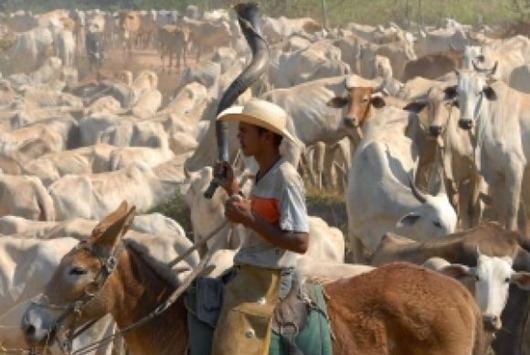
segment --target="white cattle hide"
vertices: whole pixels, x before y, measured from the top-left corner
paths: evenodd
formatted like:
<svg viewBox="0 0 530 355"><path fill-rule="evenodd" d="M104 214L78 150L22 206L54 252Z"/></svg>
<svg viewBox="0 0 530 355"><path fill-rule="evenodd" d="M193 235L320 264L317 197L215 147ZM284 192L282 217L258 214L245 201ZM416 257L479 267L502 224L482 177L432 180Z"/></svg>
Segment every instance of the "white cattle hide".
<svg viewBox="0 0 530 355"><path fill-rule="evenodd" d="M365 137L361 141L354 155L348 178L347 208L348 216L349 236L353 251L355 261L363 260L364 249L370 253L374 251L385 233L390 231L405 235L417 240L428 237L445 235L454 231L457 220L456 213L450 204L446 194L442 191L434 196L415 192L411 182L415 178L412 174L417 170L419 153L413 140L406 135L407 133L413 137L419 133L419 123L415 114L391 107L385 107L377 112L365 125Z"/></svg>
<svg viewBox="0 0 530 355"><path fill-rule="evenodd" d="M54 182L48 189L55 204L58 221L76 217L91 219L100 219L115 210L124 199L141 211L146 211L163 202L175 193L177 188L176 184L162 181L155 175L151 169L143 164L137 163L126 169L113 172L88 175L67 175ZM78 196L83 196L82 201Z"/></svg>
<svg viewBox="0 0 530 355"><path fill-rule="evenodd" d="M0 216L13 215L35 220L47 221L51 221L55 220L55 210L53 202L50 196L39 179L33 176L15 176L0 174Z"/></svg>

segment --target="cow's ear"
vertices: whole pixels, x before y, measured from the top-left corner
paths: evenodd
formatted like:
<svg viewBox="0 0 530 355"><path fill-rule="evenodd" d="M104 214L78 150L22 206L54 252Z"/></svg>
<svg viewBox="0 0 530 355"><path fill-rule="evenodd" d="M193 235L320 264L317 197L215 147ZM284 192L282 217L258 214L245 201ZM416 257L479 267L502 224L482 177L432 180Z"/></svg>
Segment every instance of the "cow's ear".
<svg viewBox="0 0 530 355"><path fill-rule="evenodd" d="M373 107L378 108L378 109L384 107L386 104L384 98L378 95L373 95L375 96L371 97L370 101Z"/></svg>
<svg viewBox="0 0 530 355"><path fill-rule="evenodd" d="M444 89L445 97L448 100L453 99L457 97L457 93L456 86L449 86Z"/></svg>
<svg viewBox="0 0 530 355"><path fill-rule="evenodd" d="M427 103L425 102L409 102L404 108L403 106L403 110L410 111L416 113L416 114L420 112L426 107Z"/></svg>
<svg viewBox="0 0 530 355"><path fill-rule="evenodd" d="M493 101L497 100L497 96L494 89L490 86L488 86L484 88L483 91L485 95L488 100Z"/></svg>
<svg viewBox="0 0 530 355"><path fill-rule="evenodd" d="M335 108L342 108L347 105L348 101L348 98L344 97L338 97L338 96L331 99L327 102L327 106Z"/></svg>
<svg viewBox="0 0 530 355"><path fill-rule="evenodd" d="M456 279L460 279L460 278L472 276L473 278L475 275L475 268L469 267L465 265L459 264L450 264L440 269L439 272L443 273L444 275L449 276Z"/></svg>
<svg viewBox="0 0 530 355"><path fill-rule="evenodd" d="M413 212L410 213L404 216L397 222L396 226L398 227L402 227L413 226L421 217L417 214Z"/></svg>
<svg viewBox="0 0 530 355"><path fill-rule="evenodd" d="M511 277L511 282L515 283L517 286L523 290L529 291L530 289L530 273L526 272L514 272Z"/></svg>

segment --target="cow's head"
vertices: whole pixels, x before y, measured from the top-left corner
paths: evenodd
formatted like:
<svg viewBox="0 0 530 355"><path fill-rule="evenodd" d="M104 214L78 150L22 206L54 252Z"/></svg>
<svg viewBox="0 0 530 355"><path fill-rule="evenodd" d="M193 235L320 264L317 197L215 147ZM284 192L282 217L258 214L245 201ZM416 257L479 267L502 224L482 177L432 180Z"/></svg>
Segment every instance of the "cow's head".
<svg viewBox="0 0 530 355"><path fill-rule="evenodd" d="M514 283L523 290L530 290L530 273L526 272L517 272L512 269L512 264L513 260L511 256L497 257L493 257L482 254L477 246L477 267L470 267L459 264L450 264L438 270L445 274L457 278L468 277L472 277L476 280L475 287L475 296L482 312L484 325L487 331L497 331L502 328L501 315L508 299L510 283Z"/></svg>
<svg viewBox="0 0 530 355"><path fill-rule="evenodd" d="M396 227L403 230L402 232L416 238L425 238L425 236L443 236L454 232L457 224L457 216L455 210L451 205L444 188L444 184L440 184L440 190L434 195L423 193L417 189L411 180L409 184L412 196L420 203L410 212L405 215L396 223Z"/></svg>
<svg viewBox="0 0 530 355"><path fill-rule="evenodd" d="M382 93L370 86L355 86L350 77L345 80L345 84L346 96L337 96L328 101L327 105L331 107L338 108L346 107L346 114L343 119L344 126L352 128L357 128L362 127L363 123L370 115L372 106L378 108L385 106L385 101L381 94Z"/></svg>
<svg viewBox="0 0 530 355"><path fill-rule="evenodd" d="M450 118L455 119L455 115L459 115L455 106L458 106L457 98L443 90L437 87L432 87L426 94L417 98L405 106L404 109L417 113L421 112L424 108L428 108L428 134L434 138L438 137L447 127Z"/></svg>
<svg viewBox="0 0 530 355"><path fill-rule="evenodd" d="M447 87L444 91L449 99L455 98L461 113L459 121L459 125L462 129L471 130L474 126L481 113L486 101L493 101L497 100L497 95L494 89L491 85L494 81L492 77L496 70L497 62L494 67L488 70L477 69L474 71L456 71L458 79L458 85Z"/></svg>

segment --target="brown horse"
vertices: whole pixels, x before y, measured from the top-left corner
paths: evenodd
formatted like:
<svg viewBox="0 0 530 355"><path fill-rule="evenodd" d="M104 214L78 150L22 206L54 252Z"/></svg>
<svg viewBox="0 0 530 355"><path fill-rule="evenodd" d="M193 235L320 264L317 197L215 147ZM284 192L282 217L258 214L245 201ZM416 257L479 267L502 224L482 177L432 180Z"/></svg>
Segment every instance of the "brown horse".
<svg viewBox="0 0 530 355"><path fill-rule="evenodd" d="M325 286L325 292L329 296L328 308L333 334L334 354L432 354L483 354L482 321L479 310L471 294L457 282L449 278L410 264L401 263L384 266L364 275L331 283ZM28 343L36 347L42 347L55 338L67 337L78 327L111 312L120 329L125 329L144 317L167 299L177 285L171 280L169 268L157 264L142 252L140 247L121 241L131 222L135 211L124 203L118 209L100 222L86 242L82 242L65 256L46 288L41 299L30 307L22 319L22 326ZM166 312L127 333L125 339L131 354L184 354L187 343L186 311L182 299L178 299Z"/></svg>

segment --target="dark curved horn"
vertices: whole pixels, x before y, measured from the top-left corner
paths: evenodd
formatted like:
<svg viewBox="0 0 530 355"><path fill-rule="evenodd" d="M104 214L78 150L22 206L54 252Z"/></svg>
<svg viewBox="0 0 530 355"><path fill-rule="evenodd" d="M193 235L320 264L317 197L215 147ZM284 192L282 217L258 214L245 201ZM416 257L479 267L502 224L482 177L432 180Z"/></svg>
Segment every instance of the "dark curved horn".
<svg viewBox="0 0 530 355"><path fill-rule="evenodd" d="M261 33L258 7L256 3L240 3L233 6L237 14L239 23L242 31L252 52L252 60L239 76L232 82L223 95L219 102L216 112L216 116L225 109L232 105L240 95L256 81L266 71L269 61L269 48L267 43ZM218 153L218 157L220 161L229 161L229 156L227 134L227 123L217 120L215 123ZM214 179L205 193L205 198L211 198L218 185L217 181L223 177L218 175L217 179Z"/></svg>
<svg viewBox="0 0 530 355"><path fill-rule="evenodd" d="M489 75L493 75L495 74L498 67L498 61L496 61L494 65L491 69Z"/></svg>
<svg viewBox="0 0 530 355"><path fill-rule="evenodd" d="M409 179L409 185L413 194L413 195L419 202L423 204L427 202L426 198L425 197L416 187L414 183L410 177Z"/></svg>
<svg viewBox="0 0 530 355"><path fill-rule="evenodd" d="M498 65L498 61L496 61L492 68L488 69L480 68L478 67L475 60L473 60L472 63L474 70L478 72L479 73L485 73L488 75L494 75L497 69Z"/></svg>

